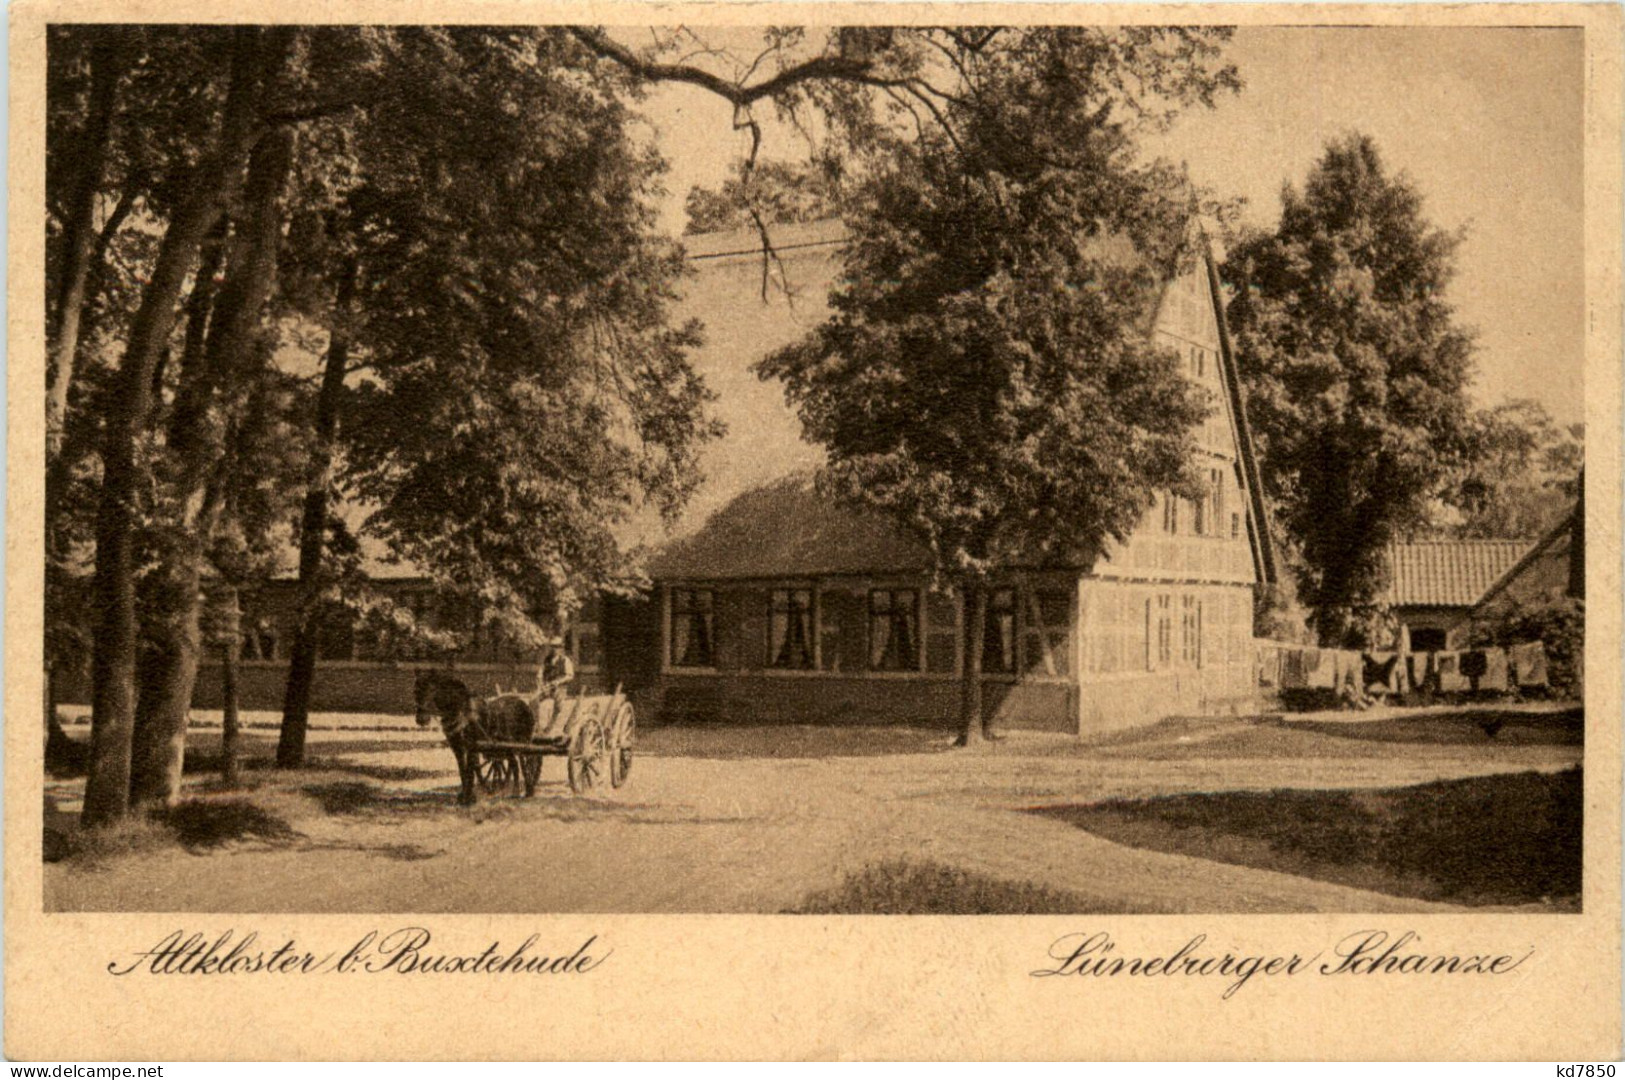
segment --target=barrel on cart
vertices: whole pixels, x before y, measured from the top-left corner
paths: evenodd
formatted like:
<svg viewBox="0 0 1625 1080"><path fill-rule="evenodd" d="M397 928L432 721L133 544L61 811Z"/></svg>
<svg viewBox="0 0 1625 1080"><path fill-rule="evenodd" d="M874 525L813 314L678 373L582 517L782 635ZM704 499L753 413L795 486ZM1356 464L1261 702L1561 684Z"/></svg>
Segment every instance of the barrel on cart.
<svg viewBox="0 0 1625 1080"><path fill-rule="evenodd" d="M544 756L561 756L566 759L567 777L572 792L579 795L599 789L606 783L617 789L625 783L631 769L635 731L634 709L618 685L612 694L566 696L558 698L502 694L484 700L481 713L490 719L478 726L473 743L476 760L476 779L485 793L533 796L540 776Z"/></svg>

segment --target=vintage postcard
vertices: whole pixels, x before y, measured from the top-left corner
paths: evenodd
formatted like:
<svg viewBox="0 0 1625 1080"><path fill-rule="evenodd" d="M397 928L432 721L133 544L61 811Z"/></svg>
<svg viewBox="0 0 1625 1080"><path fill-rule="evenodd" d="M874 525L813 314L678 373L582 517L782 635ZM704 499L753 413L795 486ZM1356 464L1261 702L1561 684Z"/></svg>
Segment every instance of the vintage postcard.
<svg viewBox="0 0 1625 1080"><path fill-rule="evenodd" d="M12 7L6 639L5 1051L12 1059L1614 1059L1620 1050L1621 14L1616 6L579 5L512 3L80 3Z"/></svg>

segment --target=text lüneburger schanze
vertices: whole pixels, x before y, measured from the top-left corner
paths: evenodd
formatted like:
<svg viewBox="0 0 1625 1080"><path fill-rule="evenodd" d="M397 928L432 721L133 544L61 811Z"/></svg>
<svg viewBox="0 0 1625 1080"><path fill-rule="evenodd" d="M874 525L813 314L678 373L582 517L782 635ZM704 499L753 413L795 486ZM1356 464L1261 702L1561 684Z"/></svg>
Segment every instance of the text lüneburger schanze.
<svg viewBox="0 0 1625 1080"><path fill-rule="evenodd" d="M1308 954L1249 954L1209 947L1206 934L1196 934L1172 952L1154 955L1131 955L1121 950L1108 932L1067 934L1053 941L1047 952L1052 965L1029 972L1037 978L1068 976L1101 979L1117 977L1206 977L1224 980L1221 998L1229 998L1255 977L1289 977L1304 974L1357 977L1392 976L1505 975L1515 970L1533 955L1533 948L1521 954L1491 950L1466 952L1424 950L1421 936L1410 930L1395 935L1381 930L1364 930L1343 937L1329 949Z"/></svg>

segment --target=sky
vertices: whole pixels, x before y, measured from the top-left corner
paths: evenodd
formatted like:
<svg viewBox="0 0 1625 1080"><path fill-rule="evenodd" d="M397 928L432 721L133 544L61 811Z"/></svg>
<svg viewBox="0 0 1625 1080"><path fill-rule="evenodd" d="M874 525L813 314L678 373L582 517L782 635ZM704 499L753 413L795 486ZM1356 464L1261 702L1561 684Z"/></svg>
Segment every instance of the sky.
<svg viewBox="0 0 1625 1080"><path fill-rule="evenodd" d="M1409 174L1424 198L1424 214L1447 230L1467 228L1450 297L1463 324L1478 331L1478 376L1472 392L1481 406L1523 396L1537 399L1562 423L1583 419L1583 44L1580 30L1499 28L1243 28L1238 29L1227 51L1240 70L1245 88L1213 109L1188 113L1147 151L1187 164L1194 180L1220 196L1246 199L1245 220L1267 228L1277 221L1283 182L1301 183L1329 139L1354 129L1373 136L1390 170ZM697 87L665 86L652 93L642 109L671 168L661 220L674 232L682 230L682 198L694 184L716 186L749 144L744 134L731 134L731 107ZM764 156L791 158L805 151L793 131L769 121L765 126Z"/></svg>

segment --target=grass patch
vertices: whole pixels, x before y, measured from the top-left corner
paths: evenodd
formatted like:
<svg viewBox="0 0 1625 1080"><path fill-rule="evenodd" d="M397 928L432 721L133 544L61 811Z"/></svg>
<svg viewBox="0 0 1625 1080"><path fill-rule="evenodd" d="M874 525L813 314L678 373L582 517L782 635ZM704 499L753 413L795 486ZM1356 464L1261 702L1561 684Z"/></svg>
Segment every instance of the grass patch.
<svg viewBox="0 0 1625 1080"><path fill-rule="evenodd" d="M143 815L136 815L102 829L84 830L73 820L47 821L44 850L45 862L72 862L90 870L126 857L151 855L178 847L199 854L237 841L254 840L278 846L303 837L285 818L245 798L186 799L175 806Z"/></svg>
<svg viewBox="0 0 1625 1080"><path fill-rule="evenodd" d="M219 847L231 842L251 839L274 843L291 841L302 836L284 819L246 798L187 800L154 815L154 820L170 829L178 842L189 850L204 850Z"/></svg>
<svg viewBox="0 0 1625 1080"><path fill-rule="evenodd" d="M1530 772L1479 777L1384 790L1225 792L1036 809L1040 812L1126 845L1282 872L1413 898L1476 906L1542 903L1577 911L1581 885L1583 781L1580 767L1553 774Z"/></svg>
<svg viewBox="0 0 1625 1080"><path fill-rule="evenodd" d="M150 854L174 847L176 842L175 834L162 822L143 817L134 817L97 830L82 830L76 824L63 828L54 828L48 824L44 836L44 861L49 862L70 862L87 869L100 868L125 857Z"/></svg>
<svg viewBox="0 0 1625 1080"><path fill-rule="evenodd" d="M1098 903L1080 895L1028 882L1014 883L938 863L901 860L870 865L850 875L834 889L813 894L786 914L1009 915L1094 913L1102 910Z"/></svg>

